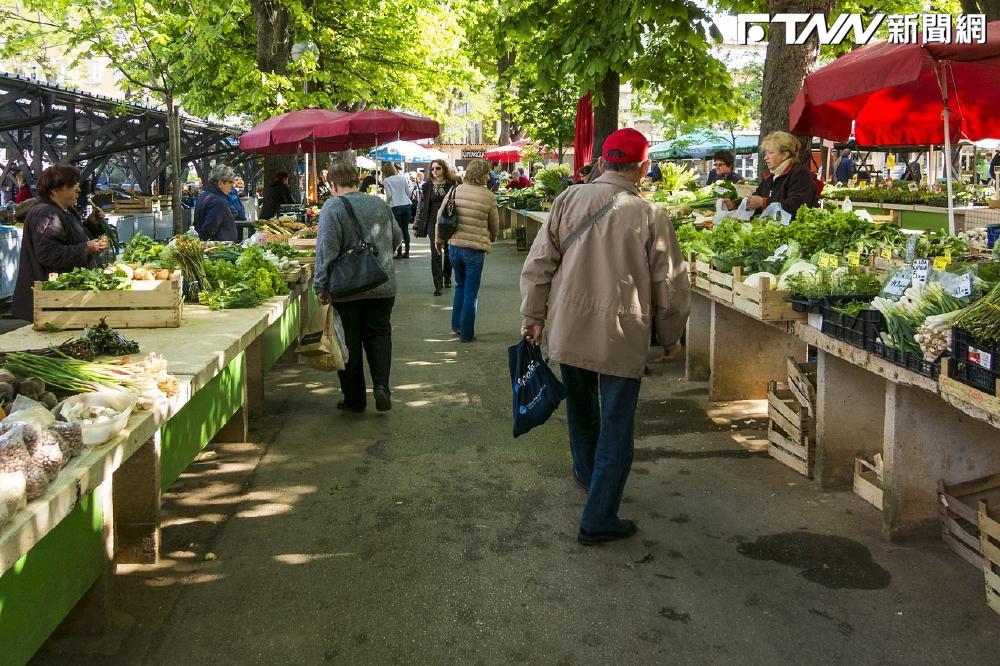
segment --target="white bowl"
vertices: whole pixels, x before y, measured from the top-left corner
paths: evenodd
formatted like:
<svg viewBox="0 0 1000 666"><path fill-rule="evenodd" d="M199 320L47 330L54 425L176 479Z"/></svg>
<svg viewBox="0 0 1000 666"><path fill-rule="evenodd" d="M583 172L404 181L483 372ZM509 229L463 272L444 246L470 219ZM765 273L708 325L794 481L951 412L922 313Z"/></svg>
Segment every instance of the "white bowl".
<svg viewBox="0 0 1000 666"><path fill-rule="evenodd" d="M83 442L85 446L94 446L105 443L120 434L126 428L129 417L137 403L137 395L123 391L110 390L80 394L68 398L57 406L55 413L70 421L77 421L68 416L68 408L73 405L80 404L87 406L103 406L114 410L119 413L109 421L101 424L89 424L80 422Z"/></svg>

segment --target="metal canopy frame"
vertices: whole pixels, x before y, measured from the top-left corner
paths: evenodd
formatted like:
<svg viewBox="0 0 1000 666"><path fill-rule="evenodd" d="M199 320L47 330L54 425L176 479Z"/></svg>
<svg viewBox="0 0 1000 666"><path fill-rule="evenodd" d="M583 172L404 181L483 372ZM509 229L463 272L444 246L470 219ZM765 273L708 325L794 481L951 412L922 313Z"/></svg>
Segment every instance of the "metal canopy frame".
<svg viewBox="0 0 1000 666"><path fill-rule="evenodd" d="M138 104L56 85L51 85L7 73L0 73L0 146L14 157L0 171L0 183L7 180L11 167L17 164L32 181L37 179L45 165L57 162L71 162L81 168L83 178L97 180L106 170L121 169L146 193L151 193L153 184L157 182L159 193L167 193L166 171L169 163L166 111L153 106ZM182 164L195 163L199 175L205 179L212 158L226 158L250 185L258 169L253 158L239 150L238 139L244 128L214 123L181 114Z"/></svg>

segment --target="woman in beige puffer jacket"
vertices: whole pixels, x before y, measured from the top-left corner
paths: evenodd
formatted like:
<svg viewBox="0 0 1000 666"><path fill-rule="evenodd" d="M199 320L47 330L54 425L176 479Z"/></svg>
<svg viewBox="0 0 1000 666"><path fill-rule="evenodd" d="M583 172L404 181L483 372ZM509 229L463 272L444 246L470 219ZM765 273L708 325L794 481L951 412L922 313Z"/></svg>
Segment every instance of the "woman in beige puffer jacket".
<svg viewBox="0 0 1000 666"><path fill-rule="evenodd" d="M475 319L478 306L478 296L485 258L497 236L499 224L499 214L495 195L485 187L489 173L489 165L485 160L476 159L467 166L464 183L456 188L454 192L456 213L458 218L457 228L448 243L450 261L455 273L455 283L452 316L452 332L459 336L461 342L472 342L475 338Z"/></svg>

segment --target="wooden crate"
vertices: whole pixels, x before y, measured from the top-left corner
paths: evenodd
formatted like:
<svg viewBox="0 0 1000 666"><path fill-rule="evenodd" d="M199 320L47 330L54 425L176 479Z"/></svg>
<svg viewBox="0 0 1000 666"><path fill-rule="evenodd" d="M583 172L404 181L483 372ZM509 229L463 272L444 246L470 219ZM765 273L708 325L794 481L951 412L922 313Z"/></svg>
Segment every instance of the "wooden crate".
<svg viewBox="0 0 1000 666"><path fill-rule="evenodd" d="M728 304L732 304L734 300L734 291L735 285L740 285L742 280L742 275L740 267L734 267L732 275L723 273L712 268L709 273L709 293L715 298L720 301Z"/></svg>
<svg viewBox="0 0 1000 666"><path fill-rule="evenodd" d="M315 251L317 242L317 238L303 238L291 237L287 239L288 244L294 249L302 251Z"/></svg>
<svg viewBox="0 0 1000 666"><path fill-rule="evenodd" d="M770 381L768 393L768 414L769 418L768 439L768 453L772 457L807 477L812 479L815 454L815 423L784 383Z"/></svg>
<svg viewBox="0 0 1000 666"><path fill-rule="evenodd" d="M941 362L942 366L939 376L939 390L943 394L978 408L989 414L1000 417L1000 396L993 396L949 377L947 364L951 361L943 358Z"/></svg>
<svg viewBox="0 0 1000 666"><path fill-rule="evenodd" d="M115 212L122 214L134 214L160 212L162 211L162 203L159 197L137 197L132 199L115 201Z"/></svg>
<svg viewBox="0 0 1000 666"><path fill-rule="evenodd" d="M791 392L806 410L810 416L815 416L817 400L816 395L817 369L817 363L800 363L792 356L787 357L788 387Z"/></svg>
<svg viewBox="0 0 1000 666"><path fill-rule="evenodd" d="M82 329L98 323L103 317L111 328L159 328L180 326L183 303L182 277L180 271L175 271L170 280L153 280L133 281L131 290L119 291L43 290L41 282L34 282L34 329L45 330L47 324L64 329Z"/></svg>
<svg viewBox="0 0 1000 666"><path fill-rule="evenodd" d="M879 510L883 510L883 480L881 467L861 457L856 457L853 481L853 489L855 494L874 506Z"/></svg>
<svg viewBox="0 0 1000 666"><path fill-rule="evenodd" d="M990 508L986 501L980 501L978 515L980 526L980 545L983 556L983 569L985 580L985 588L988 606L1000 615L1000 523L996 518L992 517Z"/></svg>
<svg viewBox="0 0 1000 666"><path fill-rule="evenodd" d="M304 266L300 266L292 270L287 270L283 272L283 276L287 284L292 285L296 284L304 280L307 270Z"/></svg>
<svg viewBox="0 0 1000 666"><path fill-rule="evenodd" d="M710 291L710 284L709 275L712 270L710 262L698 259L697 253L690 253L688 258L689 270L689 274L691 282L691 286L706 292Z"/></svg>
<svg viewBox="0 0 1000 666"><path fill-rule="evenodd" d="M809 314L794 311L791 304L785 299L791 292L774 290L770 289L770 278L765 277L755 286L743 284L741 280L735 280L732 287L733 298L732 302L735 308L761 321L793 321L806 319Z"/></svg>
<svg viewBox="0 0 1000 666"><path fill-rule="evenodd" d="M995 474L990 476L955 484L945 484L943 480L938 482L939 507L943 540L951 550L977 568L983 568L984 564L981 546L981 529L977 507L979 501L984 501L994 510L1000 510L1000 474Z"/></svg>

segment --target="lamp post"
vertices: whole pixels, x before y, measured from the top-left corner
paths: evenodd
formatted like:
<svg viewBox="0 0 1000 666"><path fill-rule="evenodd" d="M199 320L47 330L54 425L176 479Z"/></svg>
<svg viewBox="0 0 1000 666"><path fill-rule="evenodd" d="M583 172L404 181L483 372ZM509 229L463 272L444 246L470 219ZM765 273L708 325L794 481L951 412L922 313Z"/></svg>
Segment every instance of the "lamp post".
<svg viewBox="0 0 1000 666"><path fill-rule="evenodd" d="M294 62L299 61L304 55L318 53L318 48L315 43L310 40L294 42L291 51L291 57ZM309 193L310 159L308 149L305 153L305 187L303 193L303 203L308 206L309 202ZM303 93L308 94L308 79L303 75Z"/></svg>

